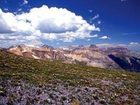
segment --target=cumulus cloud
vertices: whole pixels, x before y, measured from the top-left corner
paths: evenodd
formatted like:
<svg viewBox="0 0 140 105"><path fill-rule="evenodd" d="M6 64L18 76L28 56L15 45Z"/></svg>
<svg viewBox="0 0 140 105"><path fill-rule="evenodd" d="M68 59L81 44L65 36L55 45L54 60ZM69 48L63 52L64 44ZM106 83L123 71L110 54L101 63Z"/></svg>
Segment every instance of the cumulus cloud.
<svg viewBox="0 0 140 105"><path fill-rule="evenodd" d="M4 15L1 9L0 11L0 33L8 33L12 31L10 27L7 23L8 22L4 19L5 17L5 13ZM6 17L7 17L7 16L6 15Z"/></svg>
<svg viewBox="0 0 140 105"><path fill-rule="evenodd" d="M103 36L98 39L111 39L111 38L107 36Z"/></svg>
<svg viewBox="0 0 140 105"><path fill-rule="evenodd" d="M34 40L40 43L42 43L42 40L61 40L65 42L71 42L77 39L83 39L87 38L96 37L91 33L94 31L100 31L100 29L93 24L91 26L85 19L84 21L83 17L79 16L72 12L64 8L59 8L53 7L49 8L48 6L44 5L42 7L38 8L32 8L29 12L20 14L15 14L8 12L7 13L3 12L0 8L0 36L2 36L8 39L13 36L15 37L15 41L23 43L30 42L28 41L32 42ZM13 42L12 40L11 44L12 46L12 42Z"/></svg>

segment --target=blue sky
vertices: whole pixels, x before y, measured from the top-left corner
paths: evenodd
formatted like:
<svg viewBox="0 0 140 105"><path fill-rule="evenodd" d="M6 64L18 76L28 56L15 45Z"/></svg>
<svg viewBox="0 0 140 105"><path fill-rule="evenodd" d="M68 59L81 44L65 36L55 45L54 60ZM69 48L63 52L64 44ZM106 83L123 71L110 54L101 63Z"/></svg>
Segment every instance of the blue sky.
<svg viewBox="0 0 140 105"><path fill-rule="evenodd" d="M63 46L75 44L99 44L103 45L106 44L111 45L109 44L118 45L130 45L129 47L139 48L140 46L140 0L85 0L50 0L0 0L0 8L4 17L6 12L7 13L12 13L17 19L17 15L20 15L28 13L31 15L33 13L29 12L34 8L38 8L38 14L42 12L39 8L43 8L43 5L47 6L46 11L48 7L50 12L54 13L58 13L59 18L63 18L61 19L66 21L67 17L69 22L72 18L76 21L68 23L62 22L63 24L66 27L62 27L61 26L62 24L56 26L56 23L52 20L50 21L50 19L54 17L46 18L40 17L43 19L47 19L43 21L49 21L49 22L43 23L41 29L39 26L39 29L35 27L35 29L41 31L43 34L43 36L39 35L35 36L36 32L32 33L27 30L16 29L15 33L20 35L16 38L12 37L15 36L12 29L12 34L8 34L7 30L3 32L2 28L1 27L6 27L13 29L13 26L7 25L5 25L6 23L2 23L2 21L4 21L8 22L10 20L1 19L0 23L2 24L0 28L1 28L0 33L1 46L5 46L5 42L8 40L12 42L8 44L26 43L26 42L30 44L29 42L33 43L32 44L36 43L41 44L48 44L54 46ZM33 39L31 40L24 41L26 40L25 36L27 37L29 36L25 34L34 34L34 37L33 35L28 37ZM42 15L46 16L50 16L52 14L50 13L44 11ZM67 15L64 19L61 13L62 12L65 11ZM79 38L78 36L79 28L83 28L82 32L84 33L80 33ZM56 7L56 11L54 12L54 11L50 9L51 7ZM60 8L65 8L66 10L61 11ZM69 36L70 34L70 30L74 36ZM52 21L55 25L50 25ZM75 13L74 17L71 13ZM82 19L78 18L78 16L82 17ZM71 26L72 23L76 25ZM24 38L24 40L20 39L19 38ZM42 20L38 20L35 22L37 22ZM85 20L88 23L84 23ZM61 32L61 35L57 34ZM68 27L68 30L65 29L67 28L64 28ZM49 28L47 27L48 25L49 23ZM60 27L62 28L60 30L59 27ZM40 37L44 37L45 38L40 38ZM17 41L17 40L21 40L22 41ZM47 35L45 34L47 31ZM87 34L87 37L86 35L82 34ZM47 15L44 14L49 14ZM21 20L21 15L20 18ZM22 18L23 20L23 15ZM15 20L18 21L20 20ZM78 25L80 24L81 26ZM24 26L26 25L21 25ZM47 30L45 29L48 28ZM49 31L49 36L48 34Z"/></svg>

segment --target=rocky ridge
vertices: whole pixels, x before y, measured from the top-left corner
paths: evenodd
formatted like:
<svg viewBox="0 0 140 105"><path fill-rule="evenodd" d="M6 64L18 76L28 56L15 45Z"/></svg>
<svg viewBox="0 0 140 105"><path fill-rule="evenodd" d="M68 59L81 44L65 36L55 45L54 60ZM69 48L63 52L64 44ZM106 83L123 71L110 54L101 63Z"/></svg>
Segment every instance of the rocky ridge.
<svg viewBox="0 0 140 105"><path fill-rule="evenodd" d="M40 47L33 47L22 45L18 45L20 46L10 47L8 50L9 52L22 56L36 59L49 60L60 60L66 63L80 64L90 66L103 68L118 69L122 69L132 71L140 71L140 61L139 57L137 57L135 53L131 53L127 48L121 47L113 47L105 49L101 49L99 48L95 45L83 46L84 45L71 46L67 48L54 48L47 45L44 45Z"/></svg>

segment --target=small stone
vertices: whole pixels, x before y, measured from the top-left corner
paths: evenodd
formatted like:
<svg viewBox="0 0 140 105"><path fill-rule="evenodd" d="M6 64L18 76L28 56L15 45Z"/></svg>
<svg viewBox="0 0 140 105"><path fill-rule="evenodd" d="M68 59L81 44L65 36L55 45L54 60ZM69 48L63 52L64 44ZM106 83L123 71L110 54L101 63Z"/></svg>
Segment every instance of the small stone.
<svg viewBox="0 0 140 105"><path fill-rule="evenodd" d="M60 98L64 101L68 99L64 96L63 96Z"/></svg>
<svg viewBox="0 0 140 105"><path fill-rule="evenodd" d="M106 104L105 100L101 100L99 101L101 105L102 104L105 105Z"/></svg>
<svg viewBox="0 0 140 105"><path fill-rule="evenodd" d="M99 100L98 96L94 95L93 96L93 97L96 101Z"/></svg>
<svg viewBox="0 0 140 105"><path fill-rule="evenodd" d="M8 105L13 105L13 102L12 101L8 101L7 104Z"/></svg>
<svg viewBox="0 0 140 105"><path fill-rule="evenodd" d="M95 105L93 101L91 104L91 105Z"/></svg>
<svg viewBox="0 0 140 105"><path fill-rule="evenodd" d="M0 96L6 97L7 95L6 96L6 91L2 90L0 90Z"/></svg>
<svg viewBox="0 0 140 105"><path fill-rule="evenodd" d="M86 87L85 90L88 91L90 90Z"/></svg>
<svg viewBox="0 0 140 105"><path fill-rule="evenodd" d="M38 91L37 89L37 95L40 95L42 93L40 88Z"/></svg>

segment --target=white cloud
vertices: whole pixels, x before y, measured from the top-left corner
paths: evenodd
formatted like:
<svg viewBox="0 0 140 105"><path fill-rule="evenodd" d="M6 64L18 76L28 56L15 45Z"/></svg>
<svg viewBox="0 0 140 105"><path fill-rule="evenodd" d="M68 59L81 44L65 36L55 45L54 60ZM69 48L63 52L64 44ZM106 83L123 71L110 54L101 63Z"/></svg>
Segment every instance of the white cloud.
<svg viewBox="0 0 140 105"><path fill-rule="evenodd" d="M87 39L87 41L91 41L91 39Z"/></svg>
<svg viewBox="0 0 140 105"><path fill-rule="evenodd" d="M97 38L99 36L96 34L91 37L93 38ZM88 37L87 41L91 41L90 37L89 39Z"/></svg>
<svg viewBox="0 0 140 105"><path fill-rule="evenodd" d="M120 44L122 43L117 44L111 43L99 43L101 44L96 44L99 48L103 48L114 47L127 47L127 45L125 44Z"/></svg>
<svg viewBox="0 0 140 105"><path fill-rule="evenodd" d="M101 24L101 21L98 21L98 24Z"/></svg>
<svg viewBox="0 0 140 105"><path fill-rule="evenodd" d="M28 0L23 0L23 4L28 4Z"/></svg>
<svg viewBox="0 0 140 105"><path fill-rule="evenodd" d="M90 19L90 23L92 23L94 20L99 18L99 14L96 15Z"/></svg>
<svg viewBox="0 0 140 105"><path fill-rule="evenodd" d="M5 17L5 13L4 15L1 9L0 10L0 33L8 33L12 31L10 27L7 23L8 22L4 19Z"/></svg>
<svg viewBox="0 0 140 105"><path fill-rule="evenodd" d="M100 29L95 27L95 24L91 25L85 20L80 16L79 16L72 12L64 8L57 8L55 7L49 8L45 5L41 6L43 7L37 8L32 8L28 13L16 14L15 14L8 12L7 13L3 12L0 8L0 37L2 36L8 39L9 37L13 37L13 36L17 39L14 41L25 43L30 41L35 40L41 43L42 43L41 40L61 40L65 42L71 42L76 39L83 39L87 38L88 39L92 37L97 37L97 35L92 35L91 33L94 31L100 31ZM12 40L10 44L12 45L12 41L13 43L17 43L13 41ZM2 42L6 44L4 41ZM1 41L0 45L1 47L1 43L2 43Z"/></svg>
<svg viewBox="0 0 140 105"><path fill-rule="evenodd" d="M105 43L99 43L101 44L96 44L98 47L102 48L113 47L114 45L115 44Z"/></svg>
<svg viewBox="0 0 140 105"><path fill-rule="evenodd" d="M4 8L4 11L9 11L8 8Z"/></svg>
<svg viewBox="0 0 140 105"><path fill-rule="evenodd" d="M99 18L99 14L95 15L93 18L92 16L92 20L94 20L98 18Z"/></svg>
<svg viewBox="0 0 140 105"><path fill-rule="evenodd" d="M21 12L22 10L22 8L18 8L18 10L16 11Z"/></svg>
<svg viewBox="0 0 140 105"><path fill-rule="evenodd" d="M95 37L99 37L98 36L96 33L95 35L91 36L95 38Z"/></svg>
<svg viewBox="0 0 140 105"><path fill-rule="evenodd" d="M140 51L140 43L135 42L131 42L128 44L124 44L118 43L120 44L107 43L96 44L99 48L103 48L114 47L124 47L134 51Z"/></svg>
<svg viewBox="0 0 140 105"><path fill-rule="evenodd" d="M140 43L136 42L131 42L128 44L133 45L138 45Z"/></svg>
<svg viewBox="0 0 140 105"><path fill-rule="evenodd" d="M127 48L137 51L140 51L140 43L136 42L130 42L127 46Z"/></svg>
<svg viewBox="0 0 140 105"><path fill-rule="evenodd" d="M98 39L111 39L111 38L107 36L103 36Z"/></svg>
<svg viewBox="0 0 140 105"><path fill-rule="evenodd" d="M94 10L89 10L90 13L94 12L92 11Z"/></svg>

